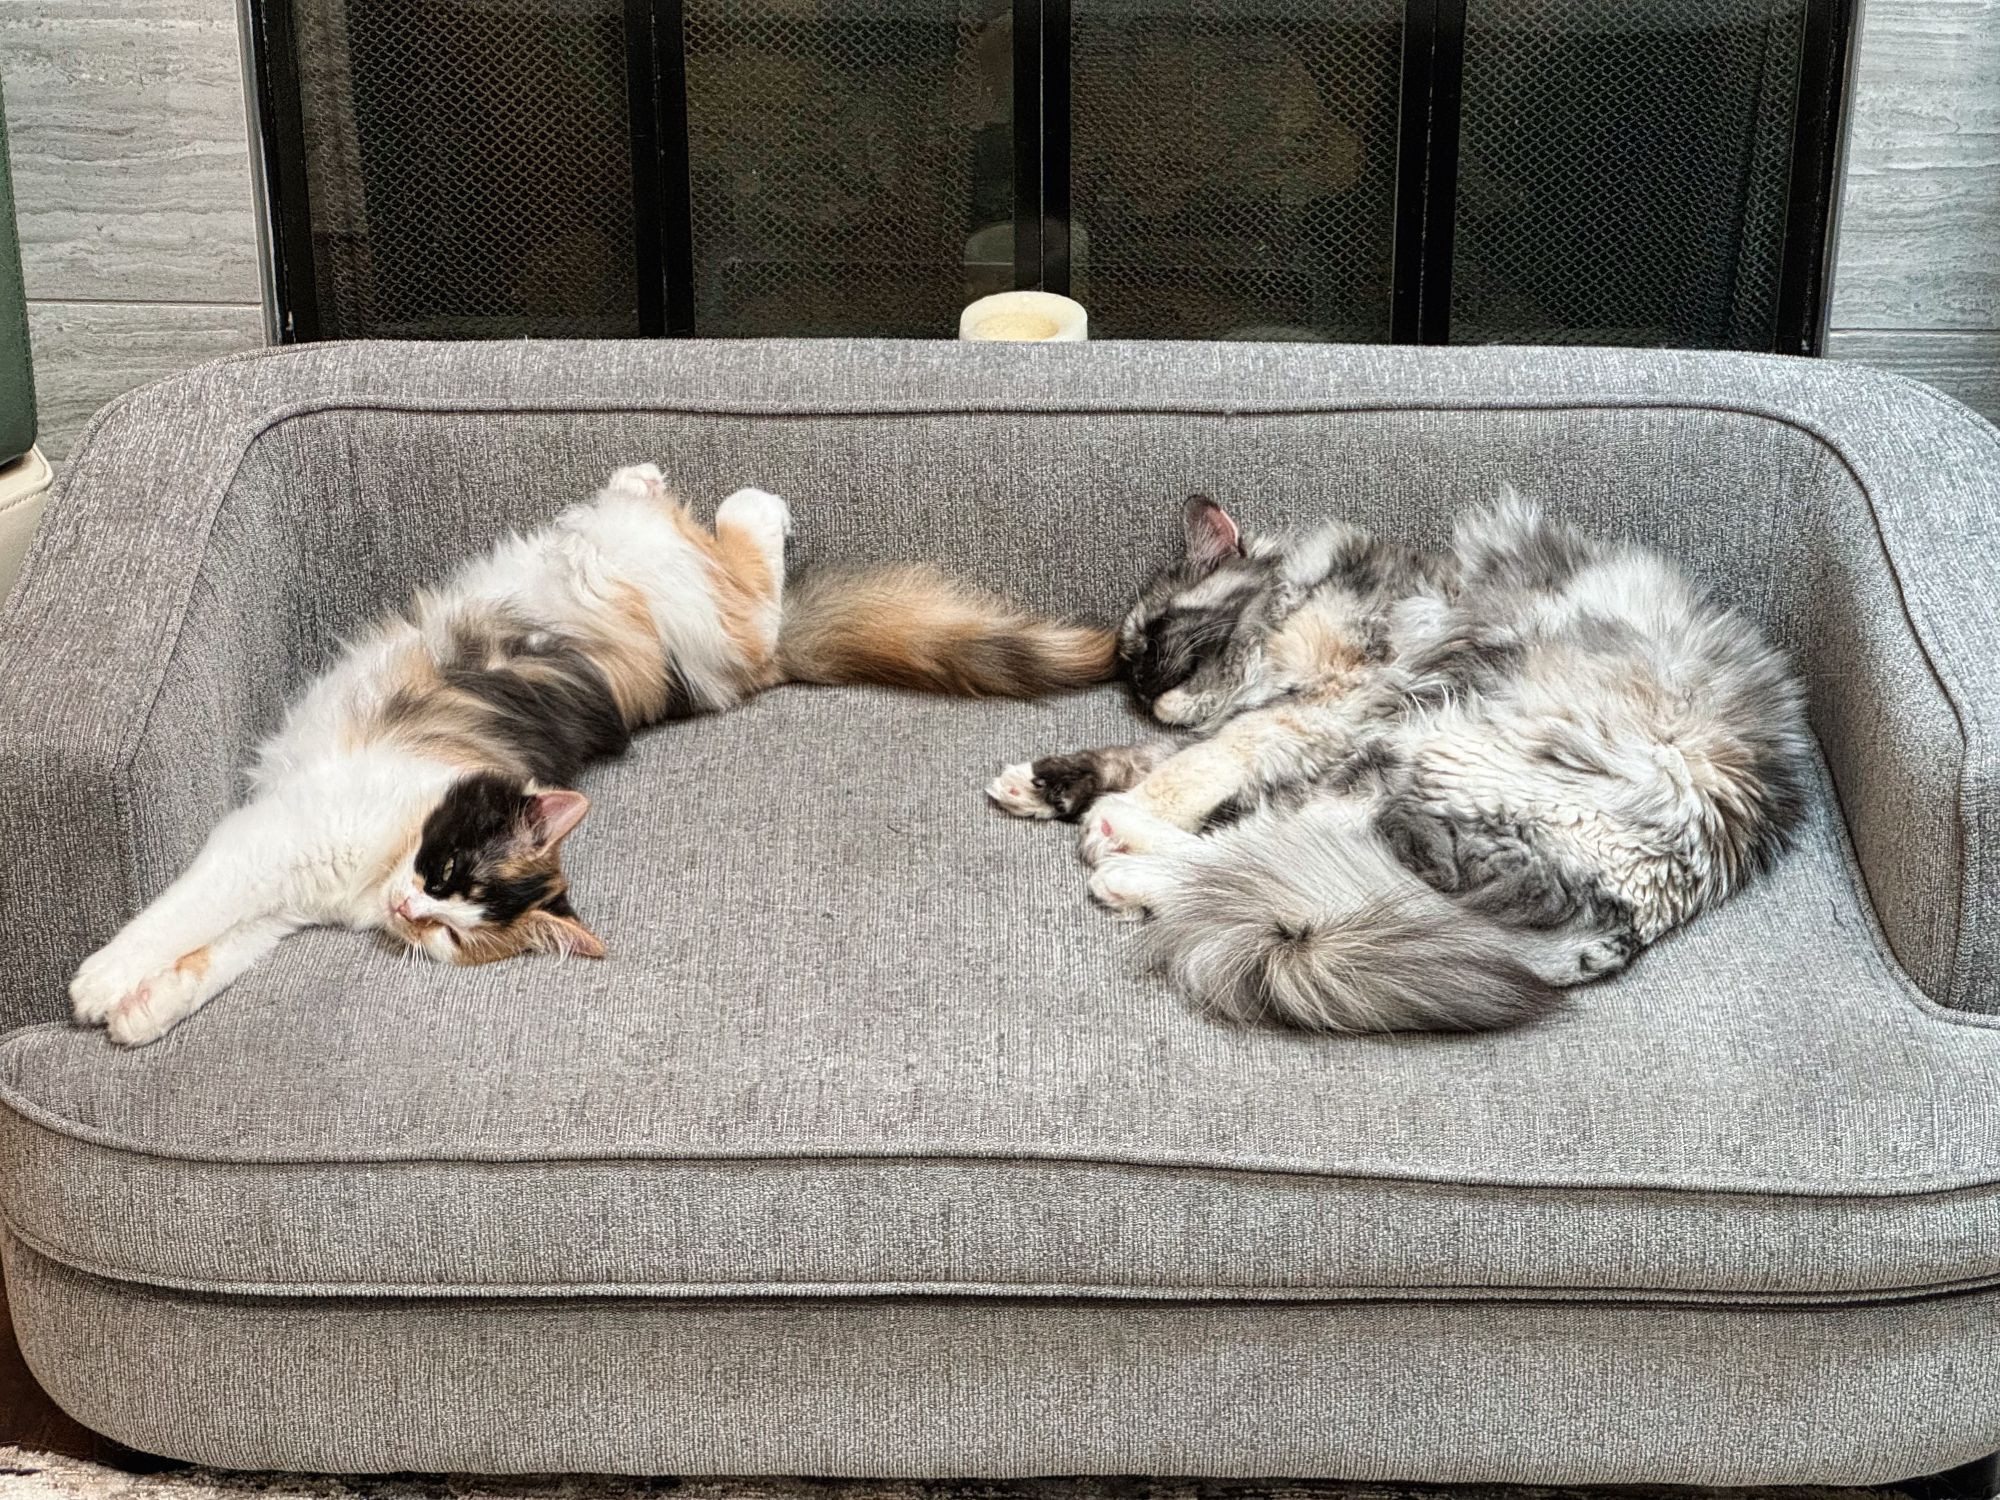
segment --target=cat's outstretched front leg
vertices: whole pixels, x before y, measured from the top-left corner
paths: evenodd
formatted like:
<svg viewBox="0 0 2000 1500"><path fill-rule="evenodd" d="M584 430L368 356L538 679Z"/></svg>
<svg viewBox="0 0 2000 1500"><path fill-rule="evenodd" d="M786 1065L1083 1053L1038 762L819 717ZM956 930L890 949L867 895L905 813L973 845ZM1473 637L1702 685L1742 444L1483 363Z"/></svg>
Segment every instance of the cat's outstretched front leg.
<svg viewBox="0 0 2000 1500"><path fill-rule="evenodd" d="M277 916L264 916L240 923L219 937L182 955L170 969L154 974L122 998L104 1019L109 1039L124 1046L142 1046L156 1040L208 1002L269 953L281 939L298 929L299 923Z"/></svg>
<svg viewBox="0 0 2000 1500"><path fill-rule="evenodd" d="M1025 819L1077 821L1099 798L1129 789L1177 751L1176 743L1162 740L1135 746L1109 747L1051 756L1006 767L986 788L989 799L1005 813Z"/></svg>
<svg viewBox="0 0 2000 1500"><path fill-rule="evenodd" d="M80 966L69 987L74 1015L80 1023L105 1026L113 1039L134 1046L155 1040L237 977L297 924L281 918L287 871L284 852L292 842L283 820L265 806L254 803L231 814L218 825L186 872Z"/></svg>
<svg viewBox="0 0 2000 1500"><path fill-rule="evenodd" d="M1346 760L1355 746L1353 722L1338 710L1292 704L1240 714L1214 734L1164 759L1133 786L1096 801L1084 823L1079 846L1084 859L1093 865L1112 853L1144 854L1176 841L1172 835L1196 833L1229 804L1285 786L1315 780Z"/></svg>

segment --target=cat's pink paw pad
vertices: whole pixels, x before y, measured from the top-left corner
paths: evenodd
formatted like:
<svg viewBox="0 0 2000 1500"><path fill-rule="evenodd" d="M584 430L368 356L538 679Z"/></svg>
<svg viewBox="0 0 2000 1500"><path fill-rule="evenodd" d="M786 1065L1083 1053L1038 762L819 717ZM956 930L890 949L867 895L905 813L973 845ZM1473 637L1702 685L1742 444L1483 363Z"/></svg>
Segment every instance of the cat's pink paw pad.
<svg viewBox="0 0 2000 1500"><path fill-rule="evenodd" d="M190 1012L200 981L200 975L191 968L177 966L174 970L152 977L122 999L106 1018L106 1032L113 1042L126 1047L144 1046L162 1037Z"/></svg>
<svg viewBox="0 0 2000 1500"><path fill-rule="evenodd" d="M1083 826L1079 849L1085 862L1094 866L1104 859L1123 854L1149 852L1152 846L1151 832L1158 820L1127 794L1116 794L1099 800Z"/></svg>

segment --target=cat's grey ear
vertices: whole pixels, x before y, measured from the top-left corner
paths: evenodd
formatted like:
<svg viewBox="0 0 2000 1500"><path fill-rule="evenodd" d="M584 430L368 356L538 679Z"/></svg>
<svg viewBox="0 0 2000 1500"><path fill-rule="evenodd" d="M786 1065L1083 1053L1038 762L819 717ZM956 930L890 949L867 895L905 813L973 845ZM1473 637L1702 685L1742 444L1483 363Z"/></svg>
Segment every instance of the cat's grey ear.
<svg viewBox="0 0 2000 1500"><path fill-rule="evenodd" d="M530 910L517 919L517 924L528 948L540 952L603 960L607 951L601 939L576 917L565 899L558 898L562 909L560 913L551 907Z"/></svg>
<svg viewBox="0 0 2000 1500"><path fill-rule="evenodd" d="M579 792L566 789L532 792L527 799L528 822L537 848L544 850L553 849L580 823L590 806L589 799Z"/></svg>
<svg viewBox="0 0 2000 1500"><path fill-rule="evenodd" d="M1242 555L1240 532L1234 520L1212 499L1201 495L1191 495L1185 503L1183 513L1188 561L1203 570L1213 569L1228 559Z"/></svg>

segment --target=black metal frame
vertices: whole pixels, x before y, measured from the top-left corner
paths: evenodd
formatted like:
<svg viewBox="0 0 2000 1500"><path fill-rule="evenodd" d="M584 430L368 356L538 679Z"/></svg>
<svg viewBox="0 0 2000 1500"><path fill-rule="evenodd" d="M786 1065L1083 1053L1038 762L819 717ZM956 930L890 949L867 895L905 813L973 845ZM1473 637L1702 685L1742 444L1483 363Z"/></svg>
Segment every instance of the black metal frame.
<svg viewBox="0 0 2000 1500"><path fill-rule="evenodd" d="M254 25L251 50L259 133L265 176L274 287L278 300L277 325L282 342L310 342L322 337L313 257L301 98L290 0L253 0Z"/></svg>
<svg viewBox="0 0 2000 1500"><path fill-rule="evenodd" d="M1404 0L1391 308L1392 343L1448 343L1467 0ZM638 287L639 334L676 337L696 334L683 0L625 0ZM1815 355L1823 346L1858 0L1806 0L1773 350ZM1017 0L1014 15L1014 285L1070 291L1070 0ZM321 337L291 0L252 0L254 60L282 338L288 343Z"/></svg>
<svg viewBox="0 0 2000 1500"><path fill-rule="evenodd" d="M1823 349L1836 238L1834 233L1850 95L1856 0L1808 0L1795 101L1791 165L1778 297L1776 352L1815 356Z"/></svg>
<svg viewBox="0 0 2000 1500"><path fill-rule="evenodd" d="M1466 0L1405 0L1391 302L1391 342L1441 344L1449 342L1451 269L1454 247Z"/></svg>
<svg viewBox="0 0 2000 1500"><path fill-rule="evenodd" d="M639 328L642 337L686 337L694 335L694 285L689 150L686 126L687 94L682 0L626 0L625 10Z"/></svg>

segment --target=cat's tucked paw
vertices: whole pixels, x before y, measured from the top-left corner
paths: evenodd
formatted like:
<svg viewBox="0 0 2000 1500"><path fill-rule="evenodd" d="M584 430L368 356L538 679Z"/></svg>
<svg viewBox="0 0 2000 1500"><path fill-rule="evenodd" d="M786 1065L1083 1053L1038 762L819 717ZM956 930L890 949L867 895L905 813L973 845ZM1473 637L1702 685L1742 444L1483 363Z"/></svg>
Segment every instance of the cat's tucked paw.
<svg viewBox="0 0 2000 1500"><path fill-rule="evenodd" d="M1578 951L1576 959L1576 977L1572 983L1587 983L1620 973L1631 964L1642 946L1632 934L1620 934L1587 944Z"/></svg>
<svg viewBox="0 0 2000 1500"><path fill-rule="evenodd" d="M1047 820L1058 816L1057 809L1046 800L1038 786L1032 765L1024 763L1006 767L986 787L986 794L990 801L1003 812L1018 818Z"/></svg>
<svg viewBox="0 0 2000 1500"><path fill-rule="evenodd" d="M1138 797L1120 792L1094 801L1084 819L1078 850L1086 863L1095 866L1108 857L1120 854L1147 854L1191 837L1151 811Z"/></svg>
<svg viewBox="0 0 2000 1500"><path fill-rule="evenodd" d="M768 545L779 547L793 534L793 524L788 504L777 495L759 489L747 487L734 492L723 500L716 513L715 526L741 529Z"/></svg>
<svg viewBox="0 0 2000 1500"><path fill-rule="evenodd" d="M1529 966L1544 982L1560 987L1576 986L1611 977L1629 967L1642 946L1635 935L1628 932L1595 936L1566 934L1558 938L1545 950L1530 957Z"/></svg>
<svg viewBox="0 0 2000 1500"><path fill-rule="evenodd" d="M1158 861L1140 856L1119 854L1106 857L1093 873L1089 882L1089 892L1094 901L1120 920L1137 921L1148 917L1171 881Z"/></svg>

